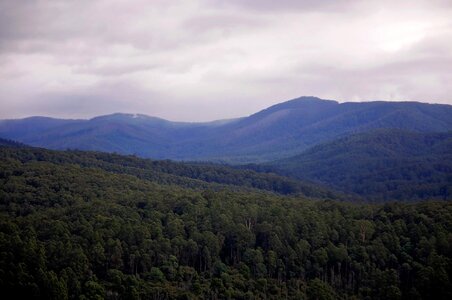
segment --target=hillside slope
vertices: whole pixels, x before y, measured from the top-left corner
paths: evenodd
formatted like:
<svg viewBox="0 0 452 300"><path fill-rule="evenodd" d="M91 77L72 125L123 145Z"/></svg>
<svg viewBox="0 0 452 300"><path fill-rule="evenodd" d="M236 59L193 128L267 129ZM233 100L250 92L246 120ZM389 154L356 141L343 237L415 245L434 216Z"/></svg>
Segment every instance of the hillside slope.
<svg viewBox="0 0 452 300"><path fill-rule="evenodd" d="M452 130L452 106L411 102L382 102L342 103L310 97L303 97L275 105L245 118L230 120L225 122L193 123L172 122L157 118L142 115L116 114L98 117L88 120L62 120L38 117L16 120L0 120L0 137L12 139L31 145L53 149L69 149L92 150L130 154L159 159L194 160L206 160L238 163L270 161L295 155L311 146L350 134L380 128L395 128L420 132L444 132Z"/></svg>
<svg viewBox="0 0 452 300"><path fill-rule="evenodd" d="M261 191L287 195L301 195L306 197L327 199L346 200L358 199L359 197L351 197L320 185L289 178L274 174L259 173L251 170L239 170L226 166L214 164L186 163L145 159L134 156L127 156L98 152L76 151L57 151L31 147L5 140L0 139L0 159L5 162L18 161L23 164L29 164L43 162L50 164L77 166L90 169L99 169L110 173L134 176L139 179L165 185L171 185L195 189L208 189L216 191L225 189L241 191Z"/></svg>
<svg viewBox="0 0 452 300"><path fill-rule="evenodd" d="M412 204L393 203L381 205L347 203L335 201L311 201L305 197L283 196L255 189L218 188L213 185L189 187L185 178L180 184L148 179L140 176L139 163L152 164L148 161L105 154L104 158L96 160L97 153L80 153L6 147L1 149L0 170L0 286L5 297L13 295L13 299L401 299L450 299L452 295L452 249L450 241L452 224L452 202L434 201Z"/></svg>
<svg viewBox="0 0 452 300"><path fill-rule="evenodd" d="M327 184L340 190L359 194L371 199L386 200L408 200L432 198L443 199L452 199L452 132L444 133L423 133L400 130L375 130L369 132L352 135L326 143L315 146L294 157L276 161L267 165L280 173L302 179L307 179Z"/></svg>

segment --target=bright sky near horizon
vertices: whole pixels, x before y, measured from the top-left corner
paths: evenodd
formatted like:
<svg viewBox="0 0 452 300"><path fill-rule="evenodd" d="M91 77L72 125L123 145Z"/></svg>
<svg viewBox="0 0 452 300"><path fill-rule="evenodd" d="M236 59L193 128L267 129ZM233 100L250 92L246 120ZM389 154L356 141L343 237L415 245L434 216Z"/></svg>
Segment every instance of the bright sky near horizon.
<svg viewBox="0 0 452 300"><path fill-rule="evenodd" d="M0 0L0 119L40 115L68 118L84 118L116 112L141 113L179 121L204 121L243 116L279 102L306 95L341 101L404 100L452 104L452 0L371 0L367 1L351 0L322 1L312 0L232 0L228 1L212 0L177 1L149 0L86 0L74 1L32 0L28 1Z"/></svg>

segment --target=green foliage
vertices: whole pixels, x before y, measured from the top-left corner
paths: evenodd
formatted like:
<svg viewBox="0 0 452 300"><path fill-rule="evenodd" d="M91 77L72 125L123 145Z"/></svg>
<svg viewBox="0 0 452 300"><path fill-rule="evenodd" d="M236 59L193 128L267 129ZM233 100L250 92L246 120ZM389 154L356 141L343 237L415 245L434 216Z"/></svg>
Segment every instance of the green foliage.
<svg viewBox="0 0 452 300"><path fill-rule="evenodd" d="M364 196L367 200L382 201L400 200L411 201L427 199L452 200L452 133L421 133L391 129L387 130L377 130L349 136L323 144L314 147L297 156L271 163L267 168L282 174L325 184L348 193L354 193ZM255 169L264 168L254 165Z"/></svg>
<svg viewBox="0 0 452 300"><path fill-rule="evenodd" d="M111 173L131 175L141 179L167 185L175 185L190 188L217 190L226 188L245 191L254 190L262 190L287 195L303 195L307 197L345 199L344 195L324 187L270 173L262 173L250 170L239 170L225 165L202 163L180 163L167 160L162 161L139 158L135 156L125 156L100 152L72 151L59 152L40 148L30 147L2 139L0 139L0 145L4 145L0 150L0 160L14 160L23 163L41 161L45 161L49 163L69 165L77 165L81 167L100 169Z"/></svg>
<svg viewBox="0 0 452 300"><path fill-rule="evenodd" d="M316 278L308 282L307 294L308 298L308 299L319 300L333 300L337 298L335 295L334 291L331 286L321 280L317 278Z"/></svg>
<svg viewBox="0 0 452 300"><path fill-rule="evenodd" d="M57 152L1 149L0 174L0 287L4 296L11 295L19 299L166 299L224 298L235 299L345 299L356 298L379 299L452 299L452 202L426 202L414 204L393 203L381 205L344 203L327 200L310 200L302 196L284 196L252 189L243 189L225 186L221 188L167 184L134 173L125 167L119 156L110 155L109 170L102 164L90 166L92 153ZM105 162L109 156L103 153Z"/></svg>

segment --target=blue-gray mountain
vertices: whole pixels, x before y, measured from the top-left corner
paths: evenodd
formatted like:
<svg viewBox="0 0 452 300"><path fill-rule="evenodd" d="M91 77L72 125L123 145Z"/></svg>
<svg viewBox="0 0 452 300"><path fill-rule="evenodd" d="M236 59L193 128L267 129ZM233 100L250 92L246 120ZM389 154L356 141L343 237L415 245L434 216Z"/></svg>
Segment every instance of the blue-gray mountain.
<svg viewBox="0 0 452 300"><path fill-rule="evenodd" d="M191 123L173 122L143 115L117 114L97 117L89 120L67 120L39 117L34 117L17 120L0 120L0 137L16 140L31 145L54 149L71 149L94 150L127 154L136 154L143 157L162 158L181 160L201 160L222 161L238 163L271 161L295 155L312 146L354 133L380 128L395 128L419 132L446 132L452 129L452 106L411 102L386 102L342 103L310 97L303 97L278 104L250 116L237 119L205 123Z"/></svg>

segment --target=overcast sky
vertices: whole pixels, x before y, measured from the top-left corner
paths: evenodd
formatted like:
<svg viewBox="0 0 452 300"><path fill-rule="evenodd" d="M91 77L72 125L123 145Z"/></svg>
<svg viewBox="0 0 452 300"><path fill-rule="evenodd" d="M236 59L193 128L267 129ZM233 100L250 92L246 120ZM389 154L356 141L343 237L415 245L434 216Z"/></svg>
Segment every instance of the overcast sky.
<svg viewBox="0 0 452 300"><path fill-rule="evenodd" d="M115 112L143 113L173 120L200 121L244 116L276 103L304 95L310 95L342 101L405 100L452 104L452 0L403 1L383 0L372 1L262 0L137 1L89 0L65 1L0 0L0 118L14 118L35 115L43 115L68 118L84 118Z"/></svg>

